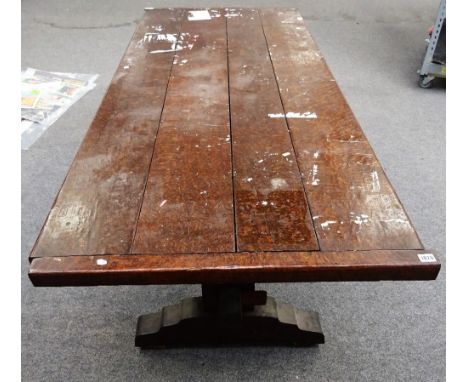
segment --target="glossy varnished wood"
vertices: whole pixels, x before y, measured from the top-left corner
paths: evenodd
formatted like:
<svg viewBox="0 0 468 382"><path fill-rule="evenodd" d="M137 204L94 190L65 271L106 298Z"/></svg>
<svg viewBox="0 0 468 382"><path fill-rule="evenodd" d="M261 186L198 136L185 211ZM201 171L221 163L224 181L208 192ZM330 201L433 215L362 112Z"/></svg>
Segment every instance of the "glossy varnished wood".
<svg viewBox="0 0 468 382"><path fill-rule="evenodd" d="M308 33L299 14L290 9L210 9L210 20L191 20L187 9L147 11L132 39L31 253L30 279L38 286L146 284L231 283L322 281L426 280L436 278L441 264L435 259L423 263L418 255L426 253L407 215L317 47Z"/></svg>
<svg viewBox="0 0 468 382"><path fill-rule="evenodd" d="M428 252L412 250L380 250L382 251L310 252L278 252L199 254L174 254L87 256L74 256L34 259L31 265L30 278L36 286L83 285L158 284L260 282L317 281L366 281L389 280L428 280L436 278L441 263L422 263L417 255Z"/></svg>
<svg viewBox="0 0 468 382"><path fill-rule="evenodd" d="M171 75L160 129L154 150L154 156L150 171L132 253L173 252L193 252L197 253L235 251L230 139L226 29L226 22L223 15L204 21L190 21L185 11L179 39L182 49L178 52Z"/></svg>
<svg viewBox="0 0 468 382"><path fill-rule="evenodd" d="M242 9L236 17L227 18L228 32L231 123L235 175L235 199L238 246L239 250L255 251L282 250L317 250L318 246L300 175L287 125L284 118L270 118L269 113L282 113L282 106L258 11L250 9Z"/></svg>
<svg viewBox="0 0 468 382"><path fill-rule="evenodd" d="M30 257L77 255L107 253L129 253L147 177L154 143L158 128L174 53L152 54L151 51L170 49L172 43L157 38L159 31L175 36L179 34L182 10L162 10L157 12L147 12L138 26L113 78L105 97L89 130L75 158L64 183L58 195Z"/></svg>
<svg viewBox="0 0 468 382"><path fill-rule="evenodd" d="M356 119L343 96L322 55L307 30L299 13L294 10L262 9L261 13L264 28L285 111L293 116L288 119L299 164L304 177L307 194L313 211L313 218L321 250L415 249L423 248L415 231ZM302 114L315 112L316 118L293 118L294 113Z"/></svg>

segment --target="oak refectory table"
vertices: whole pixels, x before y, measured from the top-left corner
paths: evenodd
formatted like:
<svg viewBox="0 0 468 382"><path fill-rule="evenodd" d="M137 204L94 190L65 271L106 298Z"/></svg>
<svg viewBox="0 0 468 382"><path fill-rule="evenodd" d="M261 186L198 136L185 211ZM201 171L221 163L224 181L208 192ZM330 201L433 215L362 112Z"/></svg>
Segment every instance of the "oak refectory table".
<svg viewBox="0 0 468 382"><path fill-rule="evenodd" d="M253 288L255 282L375 281L380 280L434 280L441 266L433 252L425 250L405 211L317 47L305 27L301 15L292 9L172 9L147 9L121 61L94 120L81 145L31 253L30 278L35 286L70 286L172 284L202 284L202 296L183 300L156 313L139 316L135 345L148 347L226 343L285 344L306 345L325 341L317 315L276 300Z"/></svg>

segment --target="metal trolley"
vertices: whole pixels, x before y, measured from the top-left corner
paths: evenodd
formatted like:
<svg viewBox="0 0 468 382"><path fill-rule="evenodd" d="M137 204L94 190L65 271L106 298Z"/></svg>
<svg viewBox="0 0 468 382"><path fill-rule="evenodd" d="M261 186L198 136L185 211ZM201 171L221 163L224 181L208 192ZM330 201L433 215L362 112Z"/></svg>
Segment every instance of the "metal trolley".
<svg viewBox="0 0 468 382"><path fill-rule="evenodd" d="M436 21L428 43L428 47L421 67L418 71L419 75L420 75L418 84L422 88L429 88L433 86L433 82L436 77L446 78L446 48L445 50L446 42L446 0L442 0L439 9Z"/></svg>

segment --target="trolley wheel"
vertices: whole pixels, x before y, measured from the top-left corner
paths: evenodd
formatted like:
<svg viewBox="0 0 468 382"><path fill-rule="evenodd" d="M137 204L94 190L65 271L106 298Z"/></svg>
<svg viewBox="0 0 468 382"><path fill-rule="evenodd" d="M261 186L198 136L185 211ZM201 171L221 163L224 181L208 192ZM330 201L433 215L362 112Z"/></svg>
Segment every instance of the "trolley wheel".
<svg viewBox="0 0 468 382"><path fill-rule="evenodd" d="M432 88L434 83L434 77L427 75L420 75L418 83L419 86L424 89Z"/></svg>

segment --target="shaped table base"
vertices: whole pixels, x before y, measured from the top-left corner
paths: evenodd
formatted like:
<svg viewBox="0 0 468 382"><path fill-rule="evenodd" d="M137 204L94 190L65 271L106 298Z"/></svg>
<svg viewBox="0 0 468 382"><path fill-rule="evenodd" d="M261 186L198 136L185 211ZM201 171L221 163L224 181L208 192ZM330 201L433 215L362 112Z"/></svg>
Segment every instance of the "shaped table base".
<svg viewBox="0 0 468 382"><path fill-rule="evenodd" d="M203 297L186 298L177 304L164 307L160 312L140 316L138 320L135 345L141 348L153 348L191 346L204 346L237 345L275 345L306 346L324 343L324 337L319 320L318 313L305 311L267 296L264 291L255 291L253 284L223 284L219 285L202 285Z"/></svg>

